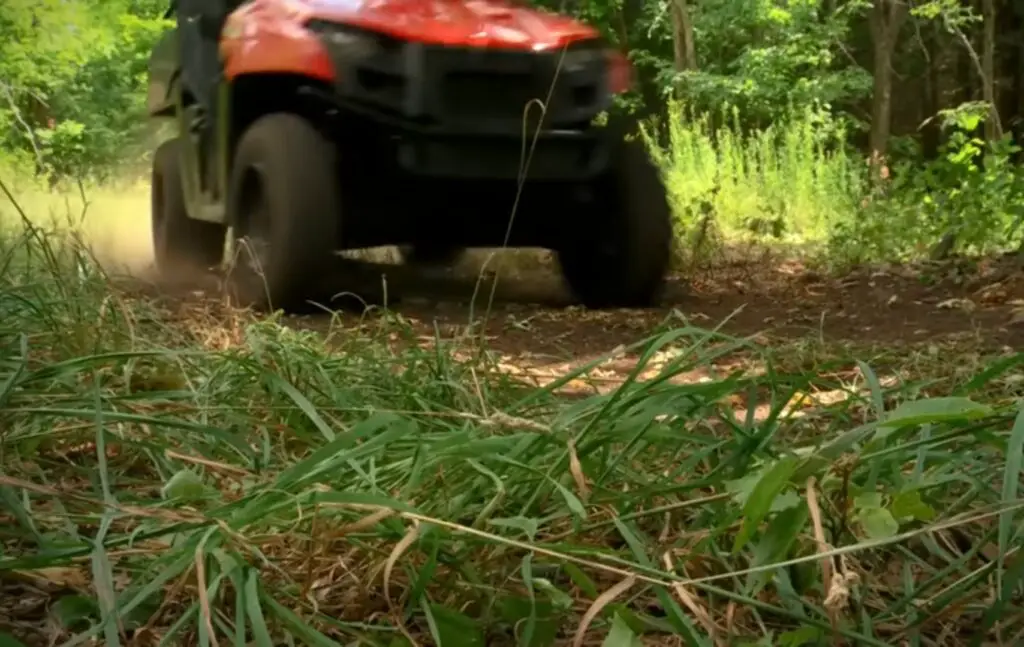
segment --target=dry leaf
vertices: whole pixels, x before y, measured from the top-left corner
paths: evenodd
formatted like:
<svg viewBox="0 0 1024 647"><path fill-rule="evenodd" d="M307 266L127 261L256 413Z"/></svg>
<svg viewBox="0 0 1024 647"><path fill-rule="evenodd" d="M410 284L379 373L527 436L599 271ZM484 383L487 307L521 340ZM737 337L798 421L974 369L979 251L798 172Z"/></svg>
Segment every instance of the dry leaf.
<svg viewBox="0 0 1024 647"><path fill-rule="evenodd" d="M941 302L935 306L939 309L958 309L967 312L973 311L976 306L972 300L963 298L951 298Z"/></svg>

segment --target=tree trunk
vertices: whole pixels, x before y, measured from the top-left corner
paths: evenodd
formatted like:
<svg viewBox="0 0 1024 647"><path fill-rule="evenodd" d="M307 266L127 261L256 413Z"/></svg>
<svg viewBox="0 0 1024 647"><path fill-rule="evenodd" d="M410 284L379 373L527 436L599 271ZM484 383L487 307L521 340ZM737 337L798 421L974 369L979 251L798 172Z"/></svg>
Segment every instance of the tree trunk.
<svg viewBox="0 0 1024 647"><path fill-rule="evenodd" d="M873 171L880 172L886 155L891 126L892 94L892 60L901 27L907 16L906 4L900 0L875 0L870 17L871 34L873 43L873 70L874 78L872 102L872 121L869 142Z"/></svg>
<svg viewBox="0 0 1024 647"><path fill-rule="evenodd" d="M988 141L999 140L1003 135L1001 122L998 111L995 87L995 51L996 29L996 12L993 0L981 0L983 19L983 37L982 46L981 77L983 100L989 105L989 115L985 125L985 136Z"/></svg>
<svg viewBox="0 0 1024 647"><path fill-rule="evenodd" d="M925 108L924 112L928 120L921 128L922 146L922 152L926 159L934 159L938 155L941 133L936 117L942 108L942 70L946 52L942 44L942 35L939 24L934 23L929 26L925 46L928 66L925 85Z"/></svg>
<svg viewBox="0 0 1024 647"><path fill-rule="evenodd" d="M697 70L697 63L693 33L693 27L689 8L686 0L672 0L671 11L673 34L674 67L676 72L693 71Z"/></svg>

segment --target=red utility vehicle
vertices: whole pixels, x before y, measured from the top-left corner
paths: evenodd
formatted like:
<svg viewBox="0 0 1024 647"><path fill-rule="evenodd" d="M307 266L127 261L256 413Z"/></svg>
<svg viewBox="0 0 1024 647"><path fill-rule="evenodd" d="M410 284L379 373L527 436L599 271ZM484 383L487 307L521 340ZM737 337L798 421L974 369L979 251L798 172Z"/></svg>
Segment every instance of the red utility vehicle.
<svg viewBox="0 0 1024 647"><path fill-rule="evenodd" d="M406 251L406 262L450 262L467 247L544 247L555 251L568 286L586 306L650 306L658 297L670 259L671 218L664 185L642 142L627 139L618 129L597 123L616 95L627 90L631 71L625 58L604 45L597 31L570 18L502 0L176 0L168 13L177 24L157 45L150 60L149 114L176 119L178 135L156 150L153 172L153 238L159 270L169 274L187 266L212 267L226 263L240 300L259 307L291 307L306 299L336 251L395 244Z"/></svg>

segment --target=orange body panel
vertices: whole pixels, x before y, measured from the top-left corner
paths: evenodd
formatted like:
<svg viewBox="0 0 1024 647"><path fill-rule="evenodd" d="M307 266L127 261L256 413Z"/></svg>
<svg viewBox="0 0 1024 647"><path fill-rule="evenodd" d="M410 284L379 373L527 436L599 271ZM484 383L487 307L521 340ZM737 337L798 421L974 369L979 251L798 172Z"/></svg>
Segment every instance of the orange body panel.
<svg viewBox="0 0 1024 647"><path fill-rule="evenodd" d="M334 77L331 63L318 39L303 27L308 20L318 18L374 31L405 41L439 45L541 51L559 49L579 40L594 38L600 34L594 28L569 18L514 4L506 0L253 0L232 13L223 30L220 48L225 64L225 75L230 80L247 73L296 73L327 81ZM620 56L615 62L614 86L618 86L629 77L628 62Z"/></svg>
<svg viewBox="0 0 1024 647"><path fill-rule="evenodd" d="M329 82L335 77L333 67L322 45L315 36L302 26L308 16L299 11L302 5L278 0L256 0L241 7L229 16L222 33L220 48L226 78L231 81L240 75L258 73L294 73Z"/></svg>

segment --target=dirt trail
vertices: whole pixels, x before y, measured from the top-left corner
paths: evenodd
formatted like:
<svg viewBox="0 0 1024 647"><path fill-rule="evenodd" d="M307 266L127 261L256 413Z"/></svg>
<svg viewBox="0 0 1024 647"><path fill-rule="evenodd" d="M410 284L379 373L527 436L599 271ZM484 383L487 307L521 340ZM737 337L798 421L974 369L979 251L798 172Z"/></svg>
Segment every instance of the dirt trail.
<svg viewBox="0 0 1024 647"><path fill-rule="evenodd" d="M672 279L662 308L647 310L587 311L572 305L556 273L549 268L498 281L490 310L486 308L492 285L484 281L477 291L476 307L469 306L476 284L474 277L459 278L449 273L413 273L399 266L389 269L388 281L403 298L392 309L410 323L422 345L432 344L436 330L444 339L463 335L469 322L488 313L484 331L488 349L499 354L502 367L542 384L589 360L647 337L671 315L705 329L720 325L723 332L737 336L752 336L774 347L803 340L832 347L846 344L860 358L872 350L956 344L978 353L1024 349L1024 272L1010 263L993 260L967 269L953 264L864 270L839 278L821 276L795 262L770 262L762 260L718 267L705 278ZM636 365L633 357L623 356L600 368L609 389ZM297 328L327 330L332 319L324 314L287 317L287 323ZM354 329L369 322L365 317L351 313L341 315L341 323ZM379 284L379 274L371 274Z"/></svg>
<svg viewBox="0 0 1024 647"><path fill-rule="evenodd" d="M417 278L415 286L403 289L404 297L394 309L432 337L435 323L443 335L455 333L469 322L472 312L478 320L487 312L486 334L492 349L513 355L530 354L575 359L637 340L648 334L674 311L696 326L711 328L726 320L721 330L732 335L761 335L767 340L791 340L810 337L824 342L896 346L940 339L973 338L986 349L1024 348L1024 273L1005 263L989 262L967 271L952 265L913 268L901 267L859 271L840 278L826 278L793 261L776 263L739 263L713 271L709 280L672 278L662 308L646 310L587 311L573 305L556 275L549 270L498 282L491 308L487 308L491 283L481 284L474 309L469 306L476 281L446 276ZM292 317L294 325L317 328L326 324L325 316Z"/></svg>

